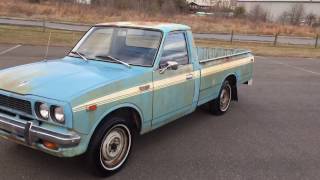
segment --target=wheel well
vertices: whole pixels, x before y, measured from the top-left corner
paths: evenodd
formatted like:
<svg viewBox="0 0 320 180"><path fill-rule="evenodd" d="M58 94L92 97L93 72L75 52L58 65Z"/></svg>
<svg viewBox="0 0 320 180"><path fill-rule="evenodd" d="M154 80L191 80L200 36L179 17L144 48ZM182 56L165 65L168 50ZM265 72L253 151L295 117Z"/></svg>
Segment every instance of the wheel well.
<svg viewBox="0 0 320 180"><path fill-rule="evenodd" d="M110 117L115 116L121 117L129 119L132 119L132 123L133 127L137 134L139 134L141 130L141 120L142 120L138 111L135 109L131 107L123 107L118 109L117 109L113 111L106 115L103 119L99 124L97 128L106 120Z"/></svg>
<svg viewBox="0 0 320 180"><path fill-rule="evenodd" d="M232 100L236 101L238 100L237 87L237 79L235 75L230 75L225 79L230 83L232 90Z"/></svg>

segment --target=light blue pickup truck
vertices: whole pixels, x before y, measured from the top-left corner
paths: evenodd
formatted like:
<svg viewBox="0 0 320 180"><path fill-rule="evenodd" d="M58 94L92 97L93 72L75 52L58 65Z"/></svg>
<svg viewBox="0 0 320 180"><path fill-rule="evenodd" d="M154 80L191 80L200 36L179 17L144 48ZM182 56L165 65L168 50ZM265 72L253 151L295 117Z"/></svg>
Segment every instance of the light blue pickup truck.
<svg viewBox="0 0 320 180"><path fill-rule="evenodd" d="M88 160L89 167L98 175L107 176L117 172L125 163L131 150L135 135L144 134L183 116L192 113L198 106L206 105L213 114L220 115L228 111L231 100L238 100L237 93L237 86L241 84L250 84L252 80L252 73L254 58L249 51L237 49L207 48L195 47L190 27L181 24L134 22L119 22L113 23L99 24L91 28L77 44L67 56L61 59L39 62L10 68L0 71L0 136L4 138L59 157L70 157L85 154Z"/></svg>

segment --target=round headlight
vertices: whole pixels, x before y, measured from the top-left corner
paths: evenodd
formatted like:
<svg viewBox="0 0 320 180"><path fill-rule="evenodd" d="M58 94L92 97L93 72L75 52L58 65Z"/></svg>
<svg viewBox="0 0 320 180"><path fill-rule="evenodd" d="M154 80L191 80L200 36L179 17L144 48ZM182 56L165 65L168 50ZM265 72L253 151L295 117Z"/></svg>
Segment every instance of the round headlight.
<svg viewBox="0 0 320 180"><path fill-rule="evenodd" d="M54 107L53 112L55 122L56 121L59 123L64 123L65 120L64 115L65 117L64 112L62 107L55 106L57 107Z"/></svg>
<svg viewBox="0 0 320 180"><path fill-rule="evenodd" d="M49 106L47 104L43 103L39 103L38 110L40 112L38 112L40 116L40 118L45 119L47 120L49 117Z"/></svg>

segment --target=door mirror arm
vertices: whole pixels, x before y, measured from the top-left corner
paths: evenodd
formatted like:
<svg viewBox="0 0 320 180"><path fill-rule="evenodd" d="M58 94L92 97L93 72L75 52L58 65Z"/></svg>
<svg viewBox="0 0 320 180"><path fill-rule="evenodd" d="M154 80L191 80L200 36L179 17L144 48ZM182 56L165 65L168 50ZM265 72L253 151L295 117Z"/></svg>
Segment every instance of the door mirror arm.
<svg viewBox="0 0 320 180"><path fill-rule="evenodd" d="M170 69L175 70L177 70L179 65L178 62L174 61L168 61L167 60L166 65L165 67L160 69L160 74L163 74L166 70Z"/></svg>

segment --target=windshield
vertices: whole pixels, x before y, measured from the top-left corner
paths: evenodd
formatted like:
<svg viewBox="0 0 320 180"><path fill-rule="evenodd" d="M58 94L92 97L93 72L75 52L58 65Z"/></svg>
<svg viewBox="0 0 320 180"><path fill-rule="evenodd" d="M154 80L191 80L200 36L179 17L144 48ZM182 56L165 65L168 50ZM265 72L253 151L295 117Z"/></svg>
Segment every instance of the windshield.
<svg viewBox="0 0 320 180"><path fill-rule="evenodd" d="M75 47L69 55L70 56L74 56L80 54L87 59L91 60L95 60L108 61L118 63L126 63L131 65L148 66L152 66L157 52L159 47L162 35L160 31L154 31L150 30L129 28L109 27L93 27L80 41Z"/></svg>

